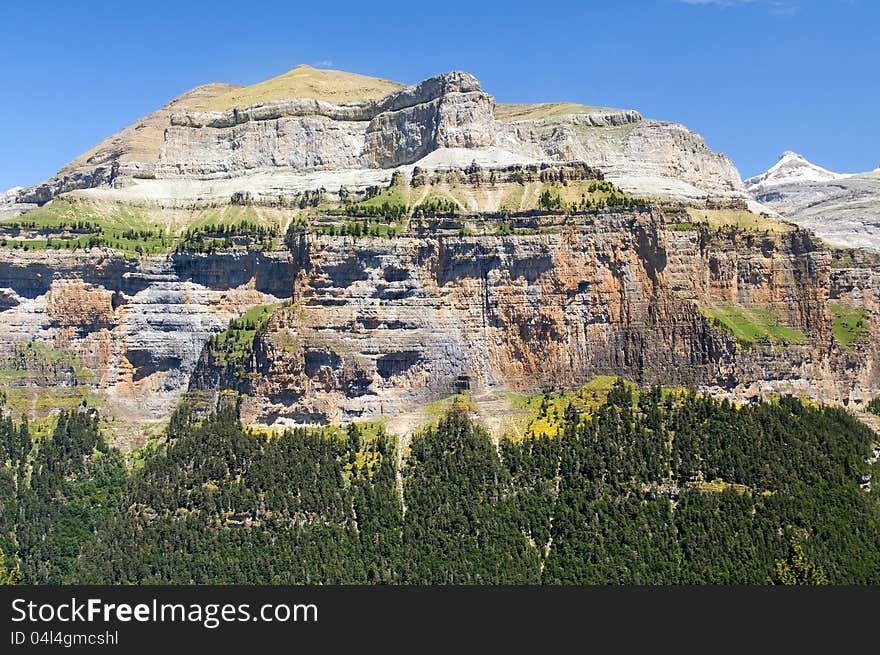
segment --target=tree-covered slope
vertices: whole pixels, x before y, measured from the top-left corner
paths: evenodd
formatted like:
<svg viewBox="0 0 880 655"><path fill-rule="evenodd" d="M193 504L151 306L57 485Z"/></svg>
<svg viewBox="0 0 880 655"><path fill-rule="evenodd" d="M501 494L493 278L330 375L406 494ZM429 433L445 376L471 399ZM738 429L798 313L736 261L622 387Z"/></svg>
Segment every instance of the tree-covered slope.
<svg viewBox="0 0 880 655"><path fill-rule="evenodd" d="M116 453L103 445L92 418L80 413L62 415L54 434L31 445L26 428L3 422L2 547L10 564L19 563L25 582L137 583L396 583L711 584L789 582L876 583L880 577L880 504L876 493L862 488L875 434L841 410L812 406L790 398L742 407L685 392L638 390L618 382L600 406L565 410L558 435L495 441L459 408L412 438L398 458L398 440L378 427L298 431L269 435L244 428L230 406L204 419L179 410L167 429L167 438L125 475Z"/></svg>

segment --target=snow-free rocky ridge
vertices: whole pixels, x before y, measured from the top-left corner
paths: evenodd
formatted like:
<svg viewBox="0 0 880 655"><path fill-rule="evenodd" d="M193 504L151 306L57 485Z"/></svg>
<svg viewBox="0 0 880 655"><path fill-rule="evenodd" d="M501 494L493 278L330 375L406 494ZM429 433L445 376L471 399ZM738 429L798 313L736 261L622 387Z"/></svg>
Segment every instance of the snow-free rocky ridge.
<svg viewBox="0 0 880 655"><path fill-rule="evenodd" d="M638 112L566 103L497 106L475 77L465 72L444 73L410 86L354 74L300 66L282 76L248 87L212 83L183 94L157 111L116 134L64 167L54 178L18 193L16 202L42 204L59 195L84 190L112 200L157 202L172 205L223 200L236 191L275 196L310 185L334 191L341 181L354 189L387 182L396 167L417 165L429 169L458 166L463 160L497 164L580 161L599 168L611 182L632 193L690 199L714 196L743 198L746 194L738 172L727 157L708 148L701 137L679 124L643 118Z"/></svg>

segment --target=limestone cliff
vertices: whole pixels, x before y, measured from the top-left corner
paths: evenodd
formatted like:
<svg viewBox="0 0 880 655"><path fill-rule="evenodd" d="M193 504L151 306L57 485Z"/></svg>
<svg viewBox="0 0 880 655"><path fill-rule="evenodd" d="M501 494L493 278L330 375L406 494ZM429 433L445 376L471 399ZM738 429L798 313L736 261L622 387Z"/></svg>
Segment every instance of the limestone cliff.
<svg viewBox="0 0 880 655"><path fill-rule="evenodd" d="M646 383L683 384L742 401L772 393L789 393L860 408L880 391L880 263L864 253L828 250L803 230L718 227L695 223L685 209L640 206L576 211L534 211L451 214L421 211L398 236L330 235L317 217L312 224L292 223L284 244L266 252L241 246L200 252L179 248L170 254L135 257L96 247L85 251L0 249L0 349L15 356L0 363L7 388L51 392L82 387L99 400L122 434L136 434L140 426L165 418L185 390L215 392L227 387L242 392L242 412L247 421L272 426L393 417L452 393L464 375L474 394L576 387L599 374L620 375ZM264 319L239 331L234 358L217 350L214 338L233 320L255 306L267 306ZM514 171L473 171L474 184L499 187L526 173L560 178L561 171ZM592 168L572 168L557 187L604 184ZM738 328L758 331L747 343L738 336ZM52 403L31 394L32 409ZM855 326L848 336L839 329Z"/></svg>
<svg viewBox="0 0 880 655"><path fill-rule="evenodd" d="M678 124L643 119L635 112L607 112L569 115L553 119L525 120L498 124L498 142L504 147L524 153L536 159L555 161L583 161L601 169L608 178L626 191L644 195L689 198L699 198L707 196L743 196L744 189L737 170L725 155L710 150L699 136Z"/></svg>
<svg viewBox="0 0 880 655"><path fill-rule="evenodd" d="M286 256L256 253L190 254L134 259L106 250L94 249L88 252L0 251L0 352L14 352L17 347L34 344L50 353L50 359L73 362L90 375L77 381L69 376L43 380L48 393L57 385L85 384L108 403L107 414L134 429L147 422L166 419L187 384L207 337L253 305L275 302L289 294L290 271ZM2 367L25 373L31 369L6 361Z"/></svg>
<svg viewBox="0 0 880 655"><path fill-rule="evenodd" d="M711 151L700 137L678 124L643 119L639 112L560 103L541 105L508 105L496 109L494 100L471 74L460 72L441 74L407 88L392 82L346 73L299 67L285 75L247 88L213 84L195 89L105 141L61 170L51 181L17 192L16 202L42 204L59 195L88 190L98 197L137 202L164 202L175 206L217 198L218 180L224 189L282 194L291 189L336 187L341 174L347 186L364 188L386 180L379 172L416 163L422 168L441 169L477 161L489 165L581 161L598 168L625 190L643 195L698 199L713 196L746 197L737 170L724 155Z"/></svg>
<svg viewBox="0 0 880 655"><path fill-rule="evenodd" d="M642 382L693 386L739 401L784 392L859 408L880 392L880 263L867 252L826 249L808 230L747 211L745 190L731 162L682 125L646 119L637 112L564 103L499 106L471 74L445 73L411 86L361 76L303 68L253 87L203 86L111 138L42 185L3 194L0 210L0 355L0 383L16 412L42 415L81 402L99 404L121 434L142 440L142 426L166 418L184 392L210 397L226 389L238 391L245 420L263 425L293 425L400 416L468 385L474 394L498 399L506 392L576 387L597 375L619 375Z"/></svg>
<svg viewBox="0 0 880 655"><path fill-rule="evenodd" d="M355 168L386 168L410 163L439 148L448 147L477 148L494 145L494 100L482 91L476 79L467 73L456 72L429 79L413 87L404 88L379 100L338 106L316 99L293 99L215 112L183 111L172 115L156 173L174 172L201 175L242 172L249 169L282 166L302 171Z"/></svg>
<svg viewBox="0 0 880 655"><path fill-rule="evenodd" d="M273 313L265 328L255 335L249 373L232 386L245 393L242 410L248 422L285 425L386 418L452 392L460 375L467 375L473 393L501 390L535 391L547 387L573 388L599 374L621 375L642 382L699 386L741 400L772 393L795 393L828 402L859 405L880 387L876 284L880 281L880 268L832 269L831 254L804 232L770 235L671 229L663 213L646 208L633 212L609 211L574 217L546 215L520 218L523 235L461 235L453 222L427 224L411 236L394 239L328 237L300 234L291 241L293 286L292 304ZM803 338L786 343L765 340L744 347L705 315L703 309L726 305L761 308ZM866 309L866 331L860 334L857 348L835 342L830 302L842 302ZM224 386L208 348L194 374L193 388Z"/></svg>

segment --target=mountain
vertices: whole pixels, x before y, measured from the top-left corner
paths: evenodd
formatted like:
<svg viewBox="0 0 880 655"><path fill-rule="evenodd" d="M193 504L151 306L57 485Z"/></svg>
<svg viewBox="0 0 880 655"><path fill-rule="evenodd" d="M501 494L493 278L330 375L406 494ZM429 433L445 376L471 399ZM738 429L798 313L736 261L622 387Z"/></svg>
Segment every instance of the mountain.
<svg viewBox="0 0 880 655"><path fill-rule="evenodd" d="M775 165L766 172L745 181L745 186L754 199L795 223L811 230L830 243L846 247L859 247L880 250L880 169L868 173L852 174L834 173L809 162L797 153L786 152Z"/></svg>
<svg viewBox="0 0 880 655"><path fill-rule="evenodd" d="M824 205L815 221L872 221L870 187L878 173L840 177L791 154L746 189L731 162L682 125L645 118L638 111L572 103L498 104L468 72L443 73L411 86L348 73L301 67L251 87L211 84L190 91L97 145L45 183L0 195L0 552L26 583L344 583L759 584L772 581L875 583L880 570L877 432L880 409L880 255L864 248L831 248L807 228L817 197Z"/></svg>
<svg viewBox="0 0 880 655"><path fill-rule="evenodd" d="M16 198L18 194L22 189L22 187L14 187L0 193L0 203L7 203L12 202Z"/></svg>
<svg viewBox="0 0 880 655"><path fill-rule="evenodd" d="M880 262L863 250L833 250L793 223L748 211L750 198L731 162L681 125L644 118L638 111L561 102L499 105L468 72L443 73L410 86L349 73L302 67L251 87L212 84L197 88L109 138L42 184L14 193L15 215L0 220L0 381L8 412L45 420L61 407L98 406L118 445L137 448L184 402L210 403L235 395L243 421L269 429L378 420L406 435L432 417L434 404L467 390L481 419L499 435L510 429L518 405L548 386L572 392L603 376L620 376L645 384L681 385L742 403L785 392L862 411L880 391ZM827 175L790 156L763 182ZM851 183L857 176L814 184Z"/></svg>
<svg viewBox="0 0 880 655"><path fill-rule="evenodd" d="M129 201L156 201L172 205L223 199L240 190L263 195L323 186L334 192L338 187L361 188L389 181L392 169L413 165L433 169L476 162L485 165L580 161L598 167L611 181L629 192L693 199L715 196L746 197L738 173L727 157L709 150L700 137L678 124L645 119L638 112L566 103L497 106L474 77L461 71L439 75L412 86L350 73L300 66L285 74L249 87L214 84L196 88L116 134L64 167L53 179L18 194L18 202L43 204L57 195L79 190L94 190L98 197Z"/></svg>
<svg viewBox="0 0 880 655"><path fill-rule="evenodd" d="M847 175L833 172L811 163L801 155L792 151L787 151L780 156L778 162L763 174L744 180L749 191L764 190L782 185L793 184L802 184L818 182L827 182L847 177Z"/></svg>
<svg viewBox="0 0 880 655"><path fill-rule="evenodd" d="M220 111L295 98L307 98L335 104L354 104L378 100L405 87L400 83L353 73L326 69L318 69L305 65L301 65L277 77L246 87L235 86L224 93L204 99L192 108L203 111Z"/></svg>

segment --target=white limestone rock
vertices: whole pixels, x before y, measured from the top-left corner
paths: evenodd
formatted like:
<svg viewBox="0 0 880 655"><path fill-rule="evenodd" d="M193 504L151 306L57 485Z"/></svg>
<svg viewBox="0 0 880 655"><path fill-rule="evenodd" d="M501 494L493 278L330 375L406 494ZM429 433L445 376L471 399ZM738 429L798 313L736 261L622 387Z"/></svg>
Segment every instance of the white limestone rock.
<svg viewBox="0 0 880 655"><path fill-rule="evenodd" d="M746 187L756 201L803 227L813 230L820 237L833 245L880 250L880 171L857 174L843 174L830 171L811 163L796 153L786 152L770 170L746 181Z"/></svg>

